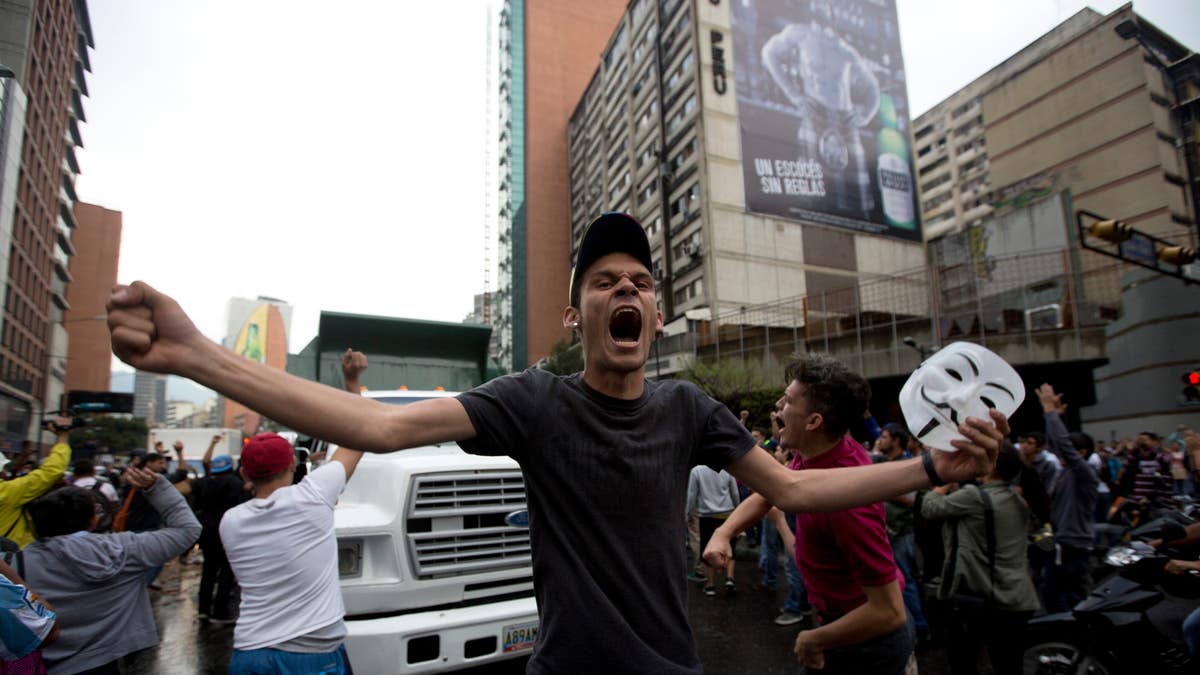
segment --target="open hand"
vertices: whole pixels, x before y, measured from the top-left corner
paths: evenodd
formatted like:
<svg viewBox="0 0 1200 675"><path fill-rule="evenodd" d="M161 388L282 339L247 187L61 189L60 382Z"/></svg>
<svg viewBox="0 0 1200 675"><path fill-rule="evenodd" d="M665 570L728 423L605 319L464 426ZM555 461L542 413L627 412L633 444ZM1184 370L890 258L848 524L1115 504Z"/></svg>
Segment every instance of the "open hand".
<svg viewBox="0 0 1200 675"><path fill-rule="evenodd" d="M189 363L201 357L197 350L207 342L175 300L140 281L135 281L132 285L115 287L107 303L108 322L114 354L124 362L140 370L186 375Z"/></svg>
<svg viewBox="0 0 1200 675"><path fill-rule="evenodd" d="M962 482L989 474L993 470L998 452L1005 438L1011 431L1007 418L996 409L990 409L991 422L968 416L965 424L959 425L958 432L967 438L950 442L959 451L955 452L932 451L935 469L939 477L945 482Z"/></svg>

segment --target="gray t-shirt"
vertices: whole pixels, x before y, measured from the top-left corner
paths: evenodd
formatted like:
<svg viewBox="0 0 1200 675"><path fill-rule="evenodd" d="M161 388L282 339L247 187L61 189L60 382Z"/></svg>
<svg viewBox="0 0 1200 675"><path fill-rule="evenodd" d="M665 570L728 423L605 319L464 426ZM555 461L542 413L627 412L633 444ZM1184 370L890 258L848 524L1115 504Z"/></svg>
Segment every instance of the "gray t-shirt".
<svg viewBox="0 0 1200 675"><path fill-rule="evenodd" d="M640 399L614 399L589 388L578 374L565 377L534 369L499 378L459 396L474 426L476 438L459 444L465 451L477 454L511 456L522 465L529 508L535 589L541 625L528 672L612 672L699 673L701 669L686 612L685 505L689 468L703 463L718 471L753 448L754 440L729 410L691 384L679 381L648 382Z"/></svg>

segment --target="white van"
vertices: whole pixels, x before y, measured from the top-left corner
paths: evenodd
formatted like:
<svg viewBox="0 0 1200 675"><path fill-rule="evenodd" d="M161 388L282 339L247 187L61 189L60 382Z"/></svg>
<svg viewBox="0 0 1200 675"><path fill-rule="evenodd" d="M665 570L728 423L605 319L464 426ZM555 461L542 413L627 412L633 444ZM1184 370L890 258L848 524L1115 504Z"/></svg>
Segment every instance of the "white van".
<svg viewBox="0 0 1200 675"><path fill-rule="evenodd" d="M424 673L459 669L529 654L538 630L537 606L534 600L527 507L522 473L511 458L468 455L453 444L364 456L335 509L339 572L346 612L347 650L356 671L367 673ZM364 393L368 397L395 405L455 394L441 391L387 391Z"/></svg>

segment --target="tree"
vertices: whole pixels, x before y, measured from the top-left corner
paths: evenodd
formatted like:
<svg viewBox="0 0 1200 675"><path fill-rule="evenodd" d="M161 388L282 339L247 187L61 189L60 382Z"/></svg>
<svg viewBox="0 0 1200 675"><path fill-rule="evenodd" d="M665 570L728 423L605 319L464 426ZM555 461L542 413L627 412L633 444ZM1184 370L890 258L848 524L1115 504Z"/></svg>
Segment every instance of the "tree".
<svg viewBox="0 0 1200 675"><path fill-rule="evenodd" d="M782 393L783 386L778 372L763 366L762 362L756 359L722 359L707 361L695 359L683 370L678 373L676 377L692 382L708 395L725 405L736 415L742 410L750 411L750 423L755 426L770 427L769 414Z"/></svg>
<svg viewBox="0 0 1200 675"><path fill-rule="evenodd" d="M129 454L133 449L146 448L149 430L145 421L141 419L110 416L96 416L89 418L89 426L71 431L69 438L70 446L81 447L89 441L94 442L99 450L106 448L110 454Z"/></svg>
<svg viewBox="0 0 1200 675"><path fill-rule="evenodd" d="M539 367L557 375L570 375L583 370L584 362L581 343L572 344L569 339L563 339L553 346L550 355L539 363Z"/></svg>

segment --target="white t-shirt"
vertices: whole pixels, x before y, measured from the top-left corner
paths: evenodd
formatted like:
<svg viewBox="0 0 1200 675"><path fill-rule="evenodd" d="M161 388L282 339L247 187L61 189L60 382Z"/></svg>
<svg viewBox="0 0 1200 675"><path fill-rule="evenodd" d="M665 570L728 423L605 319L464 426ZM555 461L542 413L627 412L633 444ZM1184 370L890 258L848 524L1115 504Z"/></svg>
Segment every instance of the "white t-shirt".
<svg viewBox="0 0 1200 675"><path fill-rule="evenodd" d="M98 489L101 494L112 502L118 502L119 498L117 492L109 482L102 481ZM92 489L94 485L99 481L95 476L87 476L76 479L71 485L84 489Z"/></svg>
<svg viewBox="0 0 1200 675"><path fill-rule="evenodd" d="M308 474L299 484L278 489L266 499L253 499L226 511L220 525L220 535L231 566L241 587L240 613L234 632L234 648L241 650L268 648L335 624L344 638L344 607L339 585L333 509L346 483L346 475L341 462L331 462ZM329 635L328 630L319 630L323 638Z"/></svg>

